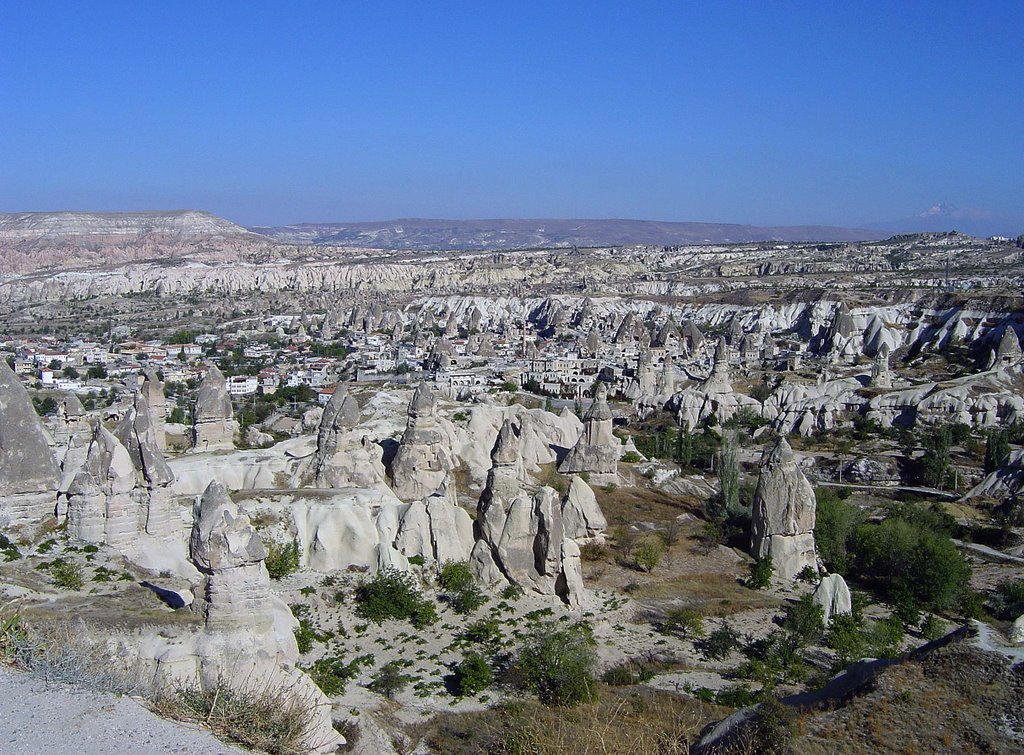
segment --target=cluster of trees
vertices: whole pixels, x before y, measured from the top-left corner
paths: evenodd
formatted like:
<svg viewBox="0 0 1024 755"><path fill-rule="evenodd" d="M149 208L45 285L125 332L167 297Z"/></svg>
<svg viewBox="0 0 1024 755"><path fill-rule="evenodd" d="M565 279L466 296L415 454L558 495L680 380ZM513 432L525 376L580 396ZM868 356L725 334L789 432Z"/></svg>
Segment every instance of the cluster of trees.
<svg viewBox="0 0 1024 755"><path fill-rule="evenodd" d="M936 507L927 508L913 503L896 504L889 507L886 517L879 523L866 523L860 509L847 503L830 489L817 492L818 501L815 539L822 559L831 571L853 577L873 587L909 617L921 609L937 611L959 611L969 616L978 611L977 598L969 588L970 568L950 538L956 531L956 520Z"/></svg>

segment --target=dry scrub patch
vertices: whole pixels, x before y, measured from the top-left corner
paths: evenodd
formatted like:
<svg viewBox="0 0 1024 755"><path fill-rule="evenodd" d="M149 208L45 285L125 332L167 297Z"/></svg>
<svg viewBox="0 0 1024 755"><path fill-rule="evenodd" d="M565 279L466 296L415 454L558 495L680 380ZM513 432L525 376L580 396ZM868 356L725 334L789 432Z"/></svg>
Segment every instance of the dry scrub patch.
<svg viewBox="0 0 1024 755"><path fill-rule="evenodd" d="M433 721L424 741L431 752L449 755L535 753L543 755L581 755L597 753L604 755L670 755L688 753L688 744L707 723L721 718L729 711L719 707L669 693L640 688L621 690L602 688L599 702L574 708L547 707L531 700L511 703L480 712L438 715Z"/></svg>
<svg viewBox="0 0 1024 755"><path fill-rule="evenodd" d="M835 711L805 716L801 725L805 735L793 741L793 752L813 754L888 752L964 752L1017 753L1024 748L1024 663L1011 670L1006 660L997 655L961 644L945 647L920 662L907 663L884 671L872 692Z"/></svg>

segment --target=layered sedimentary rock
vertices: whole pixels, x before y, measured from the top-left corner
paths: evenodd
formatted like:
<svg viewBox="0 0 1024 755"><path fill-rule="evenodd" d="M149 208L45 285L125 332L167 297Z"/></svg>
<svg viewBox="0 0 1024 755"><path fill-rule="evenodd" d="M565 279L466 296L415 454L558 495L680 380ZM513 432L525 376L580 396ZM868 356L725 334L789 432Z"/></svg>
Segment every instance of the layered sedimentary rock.
<svg viewBox="0 0 1024 755"><path fill-rule="evenodd" d="M160 439L163 434L163 425L156 426L152 412L143 393L136 393L133 399L133 404L116 428L115 435L128 451L138 476L138 483L134 492L139 508L143 530L149 535L163 538L177 535L179 518L171 500L171 487L176 480L161 451Z"/></svg>
<svg viewBox="0 0 1024 755"><path fill-rule="evenodd" d="M602 383L598 383L593 402L585 414L583 434L559 467L559 471L565 474L589 473L596 482L617 482L617 465L622 445L612 432L612 414L607 402L607 387Z"/></svg>
<svg viewBox="0 0 1024 755"><path fill-rule="evenodd" d="M823 609L823 619L826 626L831 622L833 616L852 613L852 605L851 594L843 576L833 573L822 578L813 594L813 602Z"/></svg>
<svg viewBox="0 0 1024 755"><path fill-rule="evenodd" d="M585 482L577 477L573 483L574 488L561 502L553 489L543 487L532 496L521 489L522 479L517 465L519 440L511 424L505 424L492 451L493 464L486 487L478 503L475 543L470 561L475 577L487 585L514 584L541 594L556 595L573 607L581 607L588 600L583 585L578 546L573 537L598 537L602 534L604 518Z"/></svg>
<svg viewBox="0 0 1024 755"><path fill-rule="evenodd" d="M764 452L754 499L751 526L751 553L756 559L770 558L774 567L774 576L781 581L793 580L805 567L818 568L813 532L815 524L816 502L812 486L798 466L795 455L785 438L780 438L776 444Z"/></svg>
<svg viewBox="0 0 1024 755"><path fill-rule="evenodd" d="M67 492L68 509L67 520L68 533L75 539L98 544L106 544L125 553L134 546L140 527L139 507L133 492L136 486L136 470L128 450L116 437L97 422L84 465L75 476Z"/></svg>
<svg viewBox="0 0 1024 755"><path fill-rule="evenodd" d="M38 525L54 515L58 485L60 480L59 471L46 434L27 392L4 358L0 360L0 526L13 526Z"/></svg>
<svg viewBox="0 0 1024 755"><path fill-rule="evenodd" d="M445 444L437 425L435 400L431 390L425 382L421 382L417 387L408 407L407 425L389 471L394 492L402 500L421 500L445 485L448 476L455 466L450 449Z"/></svg>
<svg viewBox="0 0 1024 755"><path fill-rule="evenodd" d="M317 447L309 465L309 476L316 487L332 488L351 487L386 487L382 448L356 430L359 423L360 408L356 399L348 393L346 384L339 384L325 407L321 416L317 433Z"/></svg>
<svg viewBox="0 0 1024 755"><path fill-rule="evenodd" d="M238 424L233 418L233 409L225 378L218 368L210 364L200 384L193 413L192 446L194 451L206 451L229 450L234 448L234 438L238 431Z"/></svg>

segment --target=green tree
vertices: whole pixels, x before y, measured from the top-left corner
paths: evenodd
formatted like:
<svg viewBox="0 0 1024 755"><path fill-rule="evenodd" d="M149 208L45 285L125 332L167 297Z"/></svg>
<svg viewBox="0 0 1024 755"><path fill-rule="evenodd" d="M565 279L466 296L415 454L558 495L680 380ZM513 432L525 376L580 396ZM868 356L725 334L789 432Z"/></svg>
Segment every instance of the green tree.
<svg viewBox="0 0 1024 755"><path fill-rule="evenodd" d="M817 503L815 529L815 544L822 559L832 572L844 575L848 572L848 547L857 528L864 519L863 512L857 507L841 500L835 490L830 488L818 488L815 492Z"/></svg>
<svg viewBox="0 0 1024 755"><path fill-rule="evenodd" d="M922 483L928 486L941 489L944 485L949 472L950 450L952 443L952 431L948 425L942 425L932 430L923 442L925 453L919 463Z"/></svg>
<svg viewBox="0 0 1024 755"><path fill-rule="evenodd" d="M995 471L1005 463L1009 456L1010 452L1008 433L1005 429L997 429L991 431L987 434L984 461L984 470L986 474L990 474Z"/></svg>
<svg viewBox="0 0 1024 755"><path fill-rule="evenodd" d="M719 453L719 478L720 488L719 495L721 509L727 514L733 514L740 510L739 496L740 490L740 473L736 435L734 430L727 430L724 435Z"/></svg>
<svg viewBox="0 0 1024 755"><path fill-rule="evenodd" d="M385 664L376 672L368 686L371 691L390 699L407 687L412 677L402 673L402 664L397 661L392 661Z"/></svg>
<svg viewBox="0 0 1024 755"><path fill-rule="evenodd" d="M814 602L811 594L805 594L795 603L788 606L786 610L783 626L796 640L801 647L816 643L824 633L824 611L822 607Z"/></svg>
<svg viewBox="0 0 1024 755"><path fill-rule="evenodd" d="M650 538L637 545L634 554L634 561L636 565L649 573L659 564L664 552L664 547L660 539Z"/></svg>

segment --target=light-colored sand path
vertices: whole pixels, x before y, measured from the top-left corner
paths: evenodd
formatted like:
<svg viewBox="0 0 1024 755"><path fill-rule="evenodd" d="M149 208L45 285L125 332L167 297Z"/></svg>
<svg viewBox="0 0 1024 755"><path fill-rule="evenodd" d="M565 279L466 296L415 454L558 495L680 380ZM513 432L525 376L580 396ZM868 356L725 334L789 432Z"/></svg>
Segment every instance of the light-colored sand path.
<svg viewBox="0 0 1024 755"><path fill-rule="evenodd" d="M95 693L60 684L49 684L37 677L0 665L0 752L22 755L44 754L49 755L161 755L168 753L183 755L238 755L246 751L222 743L206 730L160 718L131 698Z"/></svg>

